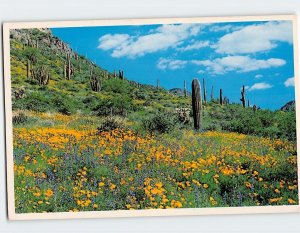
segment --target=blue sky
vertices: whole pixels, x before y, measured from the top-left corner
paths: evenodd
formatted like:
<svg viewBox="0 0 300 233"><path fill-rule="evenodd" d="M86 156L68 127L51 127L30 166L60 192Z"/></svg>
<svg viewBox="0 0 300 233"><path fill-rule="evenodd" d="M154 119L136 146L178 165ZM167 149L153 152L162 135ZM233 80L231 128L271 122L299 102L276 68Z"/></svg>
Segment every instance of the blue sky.
<svg viewBox="0 0 300 233"><path fill-rule="evenodd" d="M267 21L263 22L248 22L201 24L146 25L136 26L111 26L64 28L55 28L51 29L54 34L67 43L80 54L86 56L103 68L112 72L119 69L124 69L124 76L128 79L137 81L141 83L155 85L158 78L162 87L169 89L177 87L183 88L184 79L190 84L193 78L205 79L209 97L211 86L214 86L214 95L217 96L219 88L223 88L223 95L228 97L231 102L239 102L241 85L246 86L246 97L251 103L261 107L274 110L279 108L289 101L294 99L294 72L292 26L292 21Z"/></svg>

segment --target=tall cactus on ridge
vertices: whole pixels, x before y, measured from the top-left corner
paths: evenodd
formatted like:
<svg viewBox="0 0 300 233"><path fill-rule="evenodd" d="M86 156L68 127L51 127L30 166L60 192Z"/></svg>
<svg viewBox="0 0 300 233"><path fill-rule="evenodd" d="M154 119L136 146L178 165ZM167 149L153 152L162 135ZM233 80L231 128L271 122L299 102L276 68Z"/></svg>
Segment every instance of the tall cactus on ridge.
<svg viewBox="0 0 300 233"><path fill-rule="evenodd" d="M246 107L246 103L245 92L245 86L243 85L241 93L241 97L240 101L242 101L242 104L244 108Z"/></svg>
<svg viewBox="0 0 300 233"><path fill-rule="evenodd" d="M93 75L93 66L90 66L90 84L92 91L96 92L100 92L101 88L101 84L99 79L98 79L96 75Z"/></svg>
<svg viewBox="0 0 300 233"><path fill-rule="evenodd" d="M206 92L205 80L203 77L203 93L204 103L206 104L207 101L206 96L207 93Z"/></svg>
<svg viewBox="0 0 300 233"><path fill-rule="evenodd" d="M186 81L185 79L184 81L184 97L188 96L187 95Z"/></svg>
<svg viewBox="0 0 300 233"><path fill-rule="evenodd" d="M223 96L222 89L220 89L220 104L222 107L223 103Z"/></svg>
<svg viewBox="0 0 300 233"><path fill-rule="evenodd" d="M212 85L211 92L211 96L210 97L212 102L214 99L214 90Z"/></svg>
<svg viewBox="0 0 300 233"><path fill-rule="evenodd" d="M158 78L157 80L157 88L158 90L160 86L160 82Z"/></svg>
<svg viewBox="0 0 300 233"><path fill-rule="evenodd" d="M70 54L67 53L66 56L67 61L66 62L64 66L64 77L68 80L70 80L71 75L72 71L71 64Z"/></svg>
<svg viewBox="0 0 300 233"><path fill-rule="evenodd" d="M123 70L119 70L119 77L122 81L124 78L124 74Z"/></svg>
<svg viewBox="0 0 300 233"><path fill-rule="evenodd" d="M192 106L193 112L194 126L195 130L201 130L202 122L202 105L201 88L200 83L198 79L193 79L192 84Z"/></svg>

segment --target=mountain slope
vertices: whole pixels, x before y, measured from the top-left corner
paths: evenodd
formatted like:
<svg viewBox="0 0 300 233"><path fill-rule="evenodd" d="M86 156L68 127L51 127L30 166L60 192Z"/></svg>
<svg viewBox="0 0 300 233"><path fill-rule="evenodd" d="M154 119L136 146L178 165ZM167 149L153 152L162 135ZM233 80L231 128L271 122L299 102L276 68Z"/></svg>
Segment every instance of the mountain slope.
<svg viewBox="0 0 300 233"><path fill-rule="evenodd" d="M291 100L293 101L290 101L280 108L281 111L295 111L295 100Z"/></svg>
<svg viewBox="0 0 300 233"><path fill-rule="evenodd" d="M99 114L105 114L112 109L115 113L119 114L138 109L147 108L154 111L162 107L172 108L180 106L183 103L188 106L189 102L188 98L179 98L175 97L163 88L158 88L148 85L143 85L126 79L122 70L111 73L84 57L78 54L68 45L52 34L50 29L21 29L11 30L10 36L11 40L11 74L13 93L13 109L25 109L39 111L56 111L67 114L78 112L89 114L92 112ZM99 106L104 106L105 111L99 112ZM70 71L70 77L67 75Z"/></svg>

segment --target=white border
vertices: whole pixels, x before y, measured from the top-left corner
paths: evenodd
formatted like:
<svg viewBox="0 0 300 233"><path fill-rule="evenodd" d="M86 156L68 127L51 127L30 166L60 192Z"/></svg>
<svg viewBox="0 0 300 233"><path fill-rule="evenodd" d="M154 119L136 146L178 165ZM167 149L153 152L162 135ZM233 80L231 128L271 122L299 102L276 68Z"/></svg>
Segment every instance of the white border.
<svg viewBox="0 0 300 233"><path fill-rule="evenodd" d="M300 139L300 124L299 83L298 51L297 28L296 15L271 15L269 16L249 16L223 17L179 18L134 19L106 20L63 21L33 22L8 22L3 24L4 71L5 97L6 144L7 178L8 216L10 220L24 220L47 219L101 218L124 217L157 216L174 216L197 215L243 214L266 213L281 213L300 212L300 205L283 206L241 207L227 207L205 208L166 209L134 210L95 211L83 212L69 212L47 213L23 213L21 214L15 213L14 179L13 162L13 145L12 114L11 91L10 54L9 29L32 28L37 28L72 27L97 26L136 25L163 24L186 23L211 23L257 21L282 20L291 20L293 24L294 60L295 87L296 103L297 135L297 139ZM299 167L300 161L300 155L297 156L298 170L298 194L300 190L299 183L300 171ZM300 152L300 141L297 141L297 152ZM300 194L298 196L300 204Z"/></svg>

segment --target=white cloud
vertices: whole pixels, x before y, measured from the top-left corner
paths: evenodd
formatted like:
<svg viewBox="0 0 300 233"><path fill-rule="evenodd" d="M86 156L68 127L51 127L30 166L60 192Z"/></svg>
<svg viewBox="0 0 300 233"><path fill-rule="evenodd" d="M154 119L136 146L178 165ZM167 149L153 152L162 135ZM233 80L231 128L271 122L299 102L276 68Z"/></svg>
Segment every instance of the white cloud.
<svg viewBox="0 0 300 233"><path fill-rule="evenodd" d="M181 60L172 59L160 58L157 64L157 67L162 70L168 69L173 70L180 69L185 67L187 63L187 61Z"/></svg>
<svg viewBox="0 0 300 233"><path fill-rule="evenodd" d="M99 44L98 48L104 50L109 50L114 48L120 46L128 41L130 37L128 34L118 34L110 35L112 34L107 34L103 36L99 39Z"/></svg>
<svg viewBox="0 0 300 233"><path fill-rule="evenodd" d="M259 83L256 83L250 87L249 86L248 91L261 90L272 88L272 84L271 86L270 84L263 82Z"/></svg>
<svg viewBox="0 0 300 233"><path fill-rule="evenodd" d="M209 31L214 32L225 32L223 31L227 32L240 29L242 27L238 26L235 26L231 24L226 24L224 25L216 25L209 28Z"/></svg>
<svg viewBox="0 0 300 233"><path fill-rule="evenodd" d="M286 64L285 60L275 58L271 58L266 60L259 60L252 58L248 56L226 56L226 57L214 59L215 60L192 60L191 62L194 64L206 67L206 71L207 71L214 74L222 74L226 73L230 71L242 72L246 72L274 67L278 67Z"/></svg>
<svg viewBox="0 0 300 233"><path fill-rule="evenodd" d="M290 77L292 78L288 78L284 83L285 87L288 87L295 86L295 84L294 77Z"/></svg>
<svg viewBox="0 0 300 233"><path fill-rule="evenodd" d="M258 74L254 76L256 77L254 78L258 79L263 77L263 75L259 74Z"/></svg>
<svg viewBox="0 0 300 233"><path fill-rule="evenodd" d="M278 42L285 42L292 43L292 23L289 21L280 21L276 22L269 22L262 24L257 24L244 27L241 29L225 35L221 37L215 46L218 53L235 54L255 53L256 52L267 51L276 47Z"/></svg>
<svg viewBox="0 0 300 233"><path fill-rule="evenodd" d="M209 41L197 41L193 42L190 44L184 47L179 47L175 49L181 51L185 51L196 50L204 47L208 47L210 45Z"/></svg>
<svg viewBox="0 0 300 233"><path fill-rule="evenodd" d="M124 34L107 34L99 38L99 44L98 48L105 50L112 50L111 55L113 57L127 57L134 58L138 57L143 56L148 53L153 53L159 51L177 47L181 45L186 39L197 35L201 29L201 25L191 24L178 24L174 25L163 25L154 30L151 30L148 34L139 36L135 36Z"/></svg>

